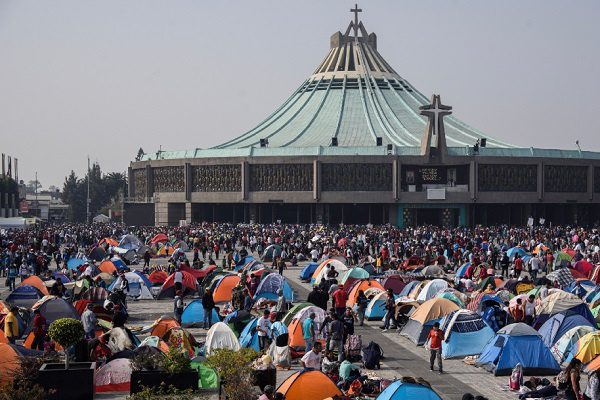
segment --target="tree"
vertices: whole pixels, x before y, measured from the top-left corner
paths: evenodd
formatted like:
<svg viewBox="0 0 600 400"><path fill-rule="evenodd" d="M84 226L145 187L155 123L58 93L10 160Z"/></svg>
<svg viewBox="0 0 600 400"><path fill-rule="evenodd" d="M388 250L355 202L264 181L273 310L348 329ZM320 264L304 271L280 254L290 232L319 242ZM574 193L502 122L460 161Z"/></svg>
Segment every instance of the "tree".
<svg viewBox="0 0 600 400"><path fill-rule="evenodd" d="M65 352L65 369L69 370L69 359L68 348L78 343L84 339L85 334L83 326L79 320L71 318L60 318L51 323L48 330L48 336L57 343L61 345Z"/></svg>
<svg viewBox="0 0 600 400"><path fill-rule="evenodd" d="M137 156L136 155L135 161L140 161L144 155L145 153L143 149L143 148L140 147L138 151Z"/></svg>
<svg viewBox="0 0 600 400"><path fill-rule="evenodd" d="M40 180L31 180L27 183L26 188L26 193L31 194L35 193L37 188L38 191L39 190L43 187L39 181Z"/></svg>
<svg viewBox="0 0 600 400"><path fill-rule="evenodd" d="M50 185L48 188L48 191L53 193L59 191L59 188L58 187L54 185Z"/></svg>

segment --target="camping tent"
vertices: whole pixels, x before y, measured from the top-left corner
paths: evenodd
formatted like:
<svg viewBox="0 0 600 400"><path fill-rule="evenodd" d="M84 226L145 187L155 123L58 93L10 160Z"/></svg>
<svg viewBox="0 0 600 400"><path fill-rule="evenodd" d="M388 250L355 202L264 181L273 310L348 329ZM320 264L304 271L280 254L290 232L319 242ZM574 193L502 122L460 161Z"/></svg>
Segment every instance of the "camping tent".
<svg viewBox="0 0 600 400"><path fill-rule="evenodd" d="M130 235L124 235L121 239L118 246L120 248L128 250L139 250L143 245L143 243L136 236L132 235L128 234Z"/></svg>
<svg viewBox="0 0 600 400"><path fill-rule="evenodd" d="M271 244L265 248L264 252L261 258L261 261L266 262L272 262L274 258L279 257L282 253L282 249L281 245L277 244Z"/></svg>
<svg viewBox="0 0 600 400"><path fill-rule="evenodd" d="M150 243L154 245L158 243L167 242L168 242L168 238L164 233L160 233L156 235L151 239Z"/></svg>
<svg viewBox="0 0 600 400"><path fill-rule="evenodd" d="M311 262L302 269L299 276L302 281L310 281L311 277L317 268L318 268L319 264L312 262Z"/></svg>
<svg viewBox="0 0 600 400"><path fill-rule="evenodd" d="M154 322L150 328L150 336L157 336L161 338L166 334L168 330L174 327L179 327L180 325L173 317L169 316L162 316Z"/></svg>
<svg viewBox="0 0 600 400"><path fill-rule="evenodd" d="M578 340L573 350L574 357L580 360L584 364L586 364L593 360L596 356L600 355L600 331L596 331L587 334Z"/></svg>
<svg viewBox="0 0 600 400"><path fill-rule="evenodd" d="M441 328L444 332L444 340L442 343L442 357L446 359L451 358L461 358L467 356L480 354L487 342L496 334L483 320L477 313L467 310L458 310L450 314L443 319L441 323Z"/></svg>
<svg viewBox="0 0 600 400"><path fill-rule="evenodd" d="M420 292L416 299L418 301L426 301L436 296L437 293L444 290L448 288L448 282L442 279L434 279L426 284Z"/></svg>
<svg viewBox="0 0 600 400"><path fill-rule="evenodd" d="M241 279L238 275L226 275L221 277L221 278L216 285L212 295L215 303L224 302L230 302L232 299L232 292L234 287L238 285Z"/></svg>
<svg viewBox="0 0 600 400"><path fill-rule="evenodd" d="M132 369L131 359L123 358L117 358L105 364L95 371L95 385L96 393L111 392L129 392Z"/></svg>
<svg viewBox="0 0 600 400"><path fill-rule="evenodd" d="M239 351L241 347L239 342L233 331L223 322L218 322L212 326L207 333L205 345L205 352L206 356L213 354L216 349L221 349L226 348L235 351Z"/></svg>
<svg viewBox="0 0 600 400"><path fill-rule="evenodd" d="M355 283L348 294L347 307L354 307L357 301L358 295L361 290L365 292L370 289L377 289L380 291L385 291L382 285L378 281L374 280L362 280Z"/></svg>
<svg viewBox="0 0 600 400"><path fill-rule="evenodd" d="M538 331L547 346L552 347L565 333L574 328L581 326L588 326L594 328L594 326L585 318L579 314L568 311L564 311L554 315L545 322Z"/></svg>
<svg viewBox="0 0 600 400"><path fill-rule="evenodd" d="M551 351L553 355L559 364L569 361L573 358L577 342L584 336L596 330L592 327L588 326L579 326L571 329L562 335L562 337L552 346Z"/></svg>
<svg viewBox="0 0 600 400"><path fill-rule="evenodd" d="M38 291L38 289L30 285L25 285L17 287L6 299L6 302L18 307L30 308L34 304L44 296Z"/></svg>
<svg viewBox="0 0 600 400"><path fill-rule="evenodd" d="M417 309L411 316L401 332L401 335L405 336L419 346L425 343L429 331L435 322L439 322L443 317L460 308L457 305L451 301L443 298L434 298L427 301L417 308Z"/></svg>
<svg viewBox="0 0 600 400"><path fill-rule="evenodd" d="M140 343L139 347L147 346L156 348L163 352L163 353L167 353L169 351L169 347L160 337L156 336L148 336Z"/></svg>
<svg viewBox="0 0 600 400"><path fill-rule="evenodd" d="M20 358L23 348L20 346L2 343L0 343L0 383L5 384L3 383L11 382L17 371L20 367L21 363Z"/></svg>
<svg viewBox="0 0 600 400"><path fill-rule="evenodd" d="M351 286L353 282L364 279L369 279L370 275L367 271L359 267L355 267L349 269L341 275L341 279L338 280L339 284L346 286Z"/></svg>
<svg viewBox="0 0 600 400"><path fill-rule="evenodd" d="M185 327L204 323L204 310L201 299L196 299L189 303L185 308L181 317L181 324ZM213 308L212 313L212 323L220 321L220 319L216 309Z"/></svg>
<svg viewBox="0 0 600 400"><path fill-rule="evenodd" d="M587 305L575 295L562 291L558 291L548 295L536 308L536 314L538 318L534 324L534 327L539 327L551 316L561 312L569 310L573 313L579 314L588 320L591 324L595 324L595 319Z"/></svg>
<svg viewBox="0 0 600 400"><path fill-rule="evenodd" d="M393 289L392 290L395 295L399 295L402 290L406 285L406 284L399 275L390 275L385 278L382 282L382 286L383 286L385 290L389 289Z"/></svg>
<svg viewBox="0 0 600 400"><path fill-rule="evenodd" d="M154 298L151 292L152 285L148 286L148 282L141 277L137 274L133 272L126 272L124 275L128 282L129 286L129 290L127 296L132 298L148 300ZM113 291L116 288L120 287L121 282L122 278L119 276L116 280L112 282L108 289L109 291Z"/></svg>
<svg viewBox="0 0 600 400"><path fill-rule="evenodd" d="M171 274L163 284L159 293L156 299L174 298L175 294L175 288L174 275L176 274ZM187 272L181 271L183 275L183 289L184 295L189 295L197 291L197 281L192 275Z"/></svg>
<svg viewBox="0 0 600 400"><path fill-rule="evenodd" d="M370 321L378 321L383 319L385 315L386 311L385 304L388 298L387 292L383 291L376 294L369 302L365 310L365 318Z"/></svg>
<svg viewBox="0 0 600 400"><path fill-rule="evenodd" d="M277 292L279 289L283 290L283 294L288 302L294 302L294 293L286 279L281 275L272 273L264 277L260 283L254 295L254 300L257 300L261 298L265 298L271 300L277 300L278 297Z"/></svg>
<svg viewBox="0 0 600 400"><path fill-rule="evenodd" d="M234 332L238 338L241 333L249 321L255 317L249 312L245 310L237 310L228 314L222 321L227 324Z"/></svg>
<svg viewBox="0 0 600 400"><path fill-rule="evenodd" d="M76 270L82 265L86 262L87 259L77 258L70 258L67 262L67 266L69 270Z"/></svg>
<svg viewBox="0 0 600 400"><path fill-rule="evenodd" d="M87 257L91 260L98 261L102 261L107 255L106 251L101 247L99 246L95 246L89 253Z"/></svg>
<svg viewBox="0 0 600 400"><path fill-rule="evenodd" d="M311 279L311 283L318 285L323 277L325 277L328 269L327 265L332 265L336 271L340 274L344 272L348 269L343 262L335 258L331 258L326 260L322 261L313 274Z"/></svg>
<svg viewBox="0 0 600 400"><path fill-rule="evenodd" d="M560 372L560 367L552 355L549 349L542 340L537 331L523 323L515 323L507 326L499 330L497 333L486 345L477 361L476 365L494 373L495 376L506 376L511 374L513 368L519 363L523 368L524 375L541 375L545 376L550 375L554 376Z"/></svg>
<svg viewBox="0 0 600 400"><path fill-rule="evenodd" d="M102 272L109 273L107 274L112 274L117 272L117 267L110 260L106 260L101 263L98 267L98 269Z"/></svg>
<svg viewBox="0 0 600 400"><path fill-rule="evenodd" d="M164 271L160 271L156 270L158 271L153 271L149 276L148 278L150 282L154 285L161 285L167 280L168 276L168 274Z"/></svg>
<svg viewBox="0 0 600 400"><path fill-rule="evenodd" d="M42 295L48 295L49 293L47 288L42 280L38 276L32 275L21 282L18 286L18 287L26 285L32 286L38 290Z"/></svg>
<svg viewBox="0 0 600 400"><path fill-rule="evenodd" d="M314 304L307 302L301 302L303 303L298 303L293 306L285 315L282 319L282 321L285 325L289 325L292 321L296 314L302 309L307 307L314 306Z"/></svg>
<svg viewBox="0 0 600 400"><path fill-rule="evenodd" d="M253 348L256 352L260 352L260 349L258 337L258 333L256 329L258 318L254 318L248 322L240 334L239 338L240 346L246 348Z"/></svg>
<svg viewBox="0 0 600 400"><path fill-rule="evenodd" d="M342 392L338 388L327 376L320 371L299 371L290 376L277 388L276 392L284 394L286 400L303 400L307 399L316 400L323 400L329 397L338 396L342 396Z"/></svg>
<svg viewBox="0 0 600 400"><path fill-rule="evenodd" d="M380 393L376 400L441 400L441 397L430 387L416 383L404 382L401 380L396 380Z"/></svg>
<svg viewBox="0 0 600 400"><path fill-rule="evenodd" d="M61 298L54 296L45 296L32 306L32 311L39 309L41 314L47 321L48 325L60 318L71 318L79 320L81 318L71 303Z"/></svg>
<svg viewBox="0 0 600 400"><path fill-rule="evenodd" d="M93 218L93 222L96 223L108 223L111 221L110 217L107 216L103 214L99 214L94 217Z"/></svg>
<svg viewBox="0 0 600 400"><path fill-rule="evenodd" d="M199 378L198 387L202 389L219 389L219 378L217 372L213 369L207 366L204 361L206 360L201 357L196 357L191 360L191 367L197 371L198 371Z"/></svg>

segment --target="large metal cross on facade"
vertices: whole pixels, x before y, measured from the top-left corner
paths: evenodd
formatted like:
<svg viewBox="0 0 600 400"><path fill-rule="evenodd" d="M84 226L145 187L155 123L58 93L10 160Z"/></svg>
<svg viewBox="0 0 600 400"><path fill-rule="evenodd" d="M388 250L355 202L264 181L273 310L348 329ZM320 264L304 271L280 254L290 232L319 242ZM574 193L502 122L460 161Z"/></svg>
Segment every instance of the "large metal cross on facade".
<svg viewBox="0 0 600 400"><path fill-rule="evenodd" d="M358 36L358 28L359 24L358 19L358 13L362 12L362 9L359 9L357 4L355 2L355 8L350 10L350 12L354 13L354 35L356 39Z"/></svg>
<svg viewBox="0 0 600 400"><path fill-rule="evenodd" d="M434 95L432 100L432 104L420 107L420 114L429 117L431 122L432 128L432 136L438 135L443 128L440 124L443 124L443 118L444 116L452 114L452 107L444 105L441 102L440 95Z"/></svg>

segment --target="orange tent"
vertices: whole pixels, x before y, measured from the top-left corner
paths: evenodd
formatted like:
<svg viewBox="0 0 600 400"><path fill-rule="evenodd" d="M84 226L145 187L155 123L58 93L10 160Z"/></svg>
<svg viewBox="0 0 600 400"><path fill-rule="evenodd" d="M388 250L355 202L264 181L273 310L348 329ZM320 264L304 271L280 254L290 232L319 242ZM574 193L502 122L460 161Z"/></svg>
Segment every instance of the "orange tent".
<svg viewBox="0 0 600 400"><path fill-rule="evenodd" d="M99 241L99 245L107 244L110 246L111 246L115 247L119 245L119 242L111 238L105 237L107 238L104 238Z"/></svg>
<svg viewBox="0 0 600 400"><path fill-rule="evenodd" d="M358 296L359 290L365 291L368 289L372 289L374 288L382 290L380 291L385 291L384 287L376 280L363 280L353 286L348 296L347 307L353 307L356 303Z"/></svg>
<svg viewBox="0 0 600 400"><path fill-rule="evenodd" d="M324 268L329 264L333 265L336 269L336 270L343 269L347 269L343 262L335 258L329 258L331 259L324 260L317 268L313 274L312 277L313 280L316 279L319 274L323 268Z"/></svg>
<svg viewBox="0 0 600 400"><path fill-rule="evenodd" d="M226 302L231 301L232 297L232 291L235 286L240 282L241 278L237 275L227 275L222 278L218 283L213 293L213 299L215 303L222 302Z"/></svg>
<svg viewBox="0 0 600 400"><path fill-rule="evenodd" d="M44 283L39 277L34 275L27 278L21 282L18 286L29 285L34 287L40 291L44 296L49 295L48 289L47 288Z"/></svg>
<svg viewBox="0 0 600 400"><path fill-rule="evenodd" d="M11 344L0 343L0 383L6 383L12 381L15 373L20 367L21 363L19 354Z"/></svg>
<svg viewBox="0 0 600 400"><path fill-rule="evenodd" d="M299 371L289 377L277 388L277 392L284 394L286 400L302 400L306 399L319 400L323 400L329 397L339 396L343 395L339 388L324 374L320 371Z"/></svg>
<svg viewBox="0 0 600 400"><path fill-rule="evenodd" d="M105 260L107 261L103 261L98 267L101 272L104 272L112 275L115 272L117 272L117 268L116 267L110 260Z"/></svg>
<svg viewBox="0 0 600 400"><path fill-rule="evenodd" d="M171 328L176 327L180 327L180 324L174 319L170 317L165 317L167 318L162 318L156 321L152 330L150 334L152 336L156 336L162 338Z"/></svg>
<svg viewBox="0 0 600 400"><path fill-rule="evenodd" d="M293 348L298 351L304 351L305 347L305 341L303 337L302 326L300 319L293 319L291 323L288 326L288 346ZM325 341L321 339L316 339L323 344L325 344Z"/></svg>
<svg viewBox="0 0 600 400"><path fill-rule="evenodd" d="M168 276L168 274L164 271L153 271L149 276L149 280L154 284L161 284L161 285L167 280Z"/></svg>
<svg viewBox="0 0 600 400"><path fill-rule="evenodd" d="M0 329L0 343L2 343L7 344L8 342L8 341L5 335L3 330Z"/></svg>

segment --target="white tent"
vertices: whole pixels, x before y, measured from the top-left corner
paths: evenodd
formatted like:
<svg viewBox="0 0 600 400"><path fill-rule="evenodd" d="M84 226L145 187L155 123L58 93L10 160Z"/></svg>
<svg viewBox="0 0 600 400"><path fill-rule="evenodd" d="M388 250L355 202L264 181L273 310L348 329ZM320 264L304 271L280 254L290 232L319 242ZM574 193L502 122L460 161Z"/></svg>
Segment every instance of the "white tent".
<svg viewBox="0 0 600 400"><path fill-rule="evenodd" d="M93 222L96 223L106 223L110 222L110 218L107 216L103 214L99 214L93 218Z"/></svg>
<svg viewBox="0 0 600 400"><path fill-rule="evenodd" d="M331 264L338 273L338 280L341 279L342 275L348 270L347 266L340 261L336 259L329 259L322 262L326 264L320 271L315 278L314 285L319 285L322 279L326 279L327 273L329 271L328 264Z"/></svg>
<svg viewBox="0 0 600 400"><path fill-rule="evenodd" d="M133 272L128 272L124 273L129 285L129 291L127 295L129 297L142 300L150 300L155 299L151 292L151 288L147 286L145 281L137 274ZM119 287L121 282L121 278L120 275L109 287L109 291Z"/></svg>
<svg viewBox="0 0 600 400"><path fill-rule="evenodd" d="M228 325L222 322L217 322L211 327L207 333L205 345L205 355L208 356L218 349L229 349L235 351L239 351L241 348L239 341L235 334Z"/></svg>
<svg viewBox="0 0 600 400"><path fill-rule="evenodd" d="M439 292L448 288L448 282L442 279L434 279L426 284L423 288L419 293L416 300L421 301L426 301L436 296Z"/></svg>

